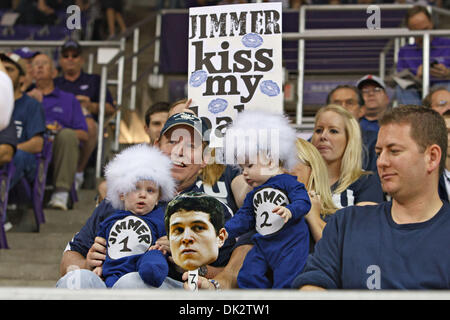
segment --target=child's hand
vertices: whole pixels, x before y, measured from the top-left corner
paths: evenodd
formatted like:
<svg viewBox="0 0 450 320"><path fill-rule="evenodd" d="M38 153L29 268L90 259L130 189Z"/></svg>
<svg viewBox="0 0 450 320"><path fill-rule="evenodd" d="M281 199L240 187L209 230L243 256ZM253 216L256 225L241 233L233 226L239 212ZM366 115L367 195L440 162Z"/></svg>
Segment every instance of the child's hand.
<svg viewBox="0 0 450 320"><path fill-rule="evenodd" d="M102 276L102 268L101 266L99 267L94 268L93 272L100 277Z"/></svg>
<svg viewBox="0 0 450 320"><path fill-rule="evenodd" d="M292 215L291 211L287 208L283 206L277 206L271 211L276 214L277 214L282 217L285 223L292 217Z"/></svg>

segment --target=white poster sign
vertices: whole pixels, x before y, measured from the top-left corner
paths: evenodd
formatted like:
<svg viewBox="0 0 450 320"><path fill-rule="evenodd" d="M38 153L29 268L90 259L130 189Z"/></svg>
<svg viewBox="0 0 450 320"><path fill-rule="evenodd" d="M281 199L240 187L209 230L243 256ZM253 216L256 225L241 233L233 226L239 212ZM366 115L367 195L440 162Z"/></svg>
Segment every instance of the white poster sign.
<svg viewBox="0 0 450 320"><path fill-rule="evenodd" d="M279 113L283 113L282 72L282 3L258 3L249 4L211 6L191 8L189 12L189 55L188 96L192 101L191 108L196 109L199 116L208 119L213 130L218 130L215 136L220 138L225 131L225 127L236 117L237 113L245 109L264 110ZM216 141L215 146L219 146L215 137L211 135L211 142Z"/></svg>

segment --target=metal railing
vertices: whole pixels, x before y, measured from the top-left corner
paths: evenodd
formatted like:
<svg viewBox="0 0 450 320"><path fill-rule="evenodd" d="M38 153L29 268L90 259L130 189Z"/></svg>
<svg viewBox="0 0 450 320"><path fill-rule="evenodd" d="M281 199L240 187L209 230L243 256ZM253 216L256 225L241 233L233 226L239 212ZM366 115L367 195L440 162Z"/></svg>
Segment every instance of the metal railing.
<svg viewBox="0 0 450 320"><path fill-rule="evenodd" d="M429 77L430 63L429 59L430 55L430 36L450 36L450 30L428 30L420 31L400 30L395 28L393 29L376 29L372 30L364 29L347 29L335 30L323 29L307 30L300 33L287 33L283 34L283 39L288 40L298 40L302 42L306 40L311 40L350 39L371 39L384 38L407 37L423 37L423 66L422 89L423 96L427 95L429 90ZM298 96L296 112L296 125L301 127L302 123L303 103L302 105L303 85L303 77L298 77ZM304 70L304 58L300 59L304 54L299 52L299 76Z"/></svg>
<svg viewBox="0 0 450 320"><path fill-rule="evenodd" d="M108 81L109 68L113 67L117 64L119 64L120 75L118 81L119 84L117 102L119 106L123 105L123 95L130 92L130 100L128 109L132 110L136 110L136 104L137 86L140 80L146 75L153 71L153 65L144 69L139 75L138 70L138 62L139 56L146 49L155 44L154 37L140 47L140 28L148 23L153 22L155 18L155 14L151 13L148 17L129 27L124 33L120 35L120 40L123 45L120 50L110 61L101 65L101 85L99 111L99 131L95 174L97 179L101 177L101 167L102 163L104 116L106 100L106 88ZM119 151L120 124L122 111L119 109L116 113L115 139L114 140L113 151ZM123 87L123 79L125 63L131 59L131 82L125 87ZM133 36L132 53L126 56L125 46L126 40L129 36Z"/></svg>

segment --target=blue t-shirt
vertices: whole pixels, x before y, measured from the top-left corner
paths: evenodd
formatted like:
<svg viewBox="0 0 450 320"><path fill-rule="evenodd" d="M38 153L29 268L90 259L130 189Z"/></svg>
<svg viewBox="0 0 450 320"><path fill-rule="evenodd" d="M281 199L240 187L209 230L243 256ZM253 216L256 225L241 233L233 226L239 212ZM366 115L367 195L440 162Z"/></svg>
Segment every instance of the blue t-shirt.
<svg viewBox="0 0 450 320"><path fill-rule="evenodd" d="M379 128L378 120L368 120L367 118L363 117L361 117L359 121L361 129L364 130L377 132L378 134Z"/></svg>
<svg viewBox="0 0 450 320"><path fill-rule="evenodd" d="M138 267L149 247L155 243L155 241L166 234L164 222L164 207L158 205L151 212L141 216L132 213L128 211L118 210L104 220L99 227L100 230L97 235L107 240L107 252L102 271L102 275L105 279L106 287L112 287L115 282L122 276L131 272L141 272ZM166 272L161 274L156 266L166 266L167 262L162 254L152 256L151 262L155 266L157 270L150 270L147 283L156 287L159 287L167 275L168 267L164 268Z"/></svg>
<svg viewBox="0 0 450 320"><path fill-rule="evenodd" d="M328 289L450 289L450 256L449 252L450 234L450 205L445 202L436 215L427 221L419 223L403 224L398 224L393 221L391 213L392 202L385 202L375 206L355 206L342 209L331 216L323 232L323 238L316 244L314 254L310 255L304 270L293 282L292 287L297 288L307 284L319 286Z"/></svg>
<svg viewBox="0 0 450 320"><path fill-rule="evenodd" d="M226 222L225 226L230 238L235 238L256 228L258 232L255 236L255 239L268 234L273 234L279 230L283 230L288 229L290 225L297 224L309 211L311 207L310 199L305 187L302 183L298 182L296 177L288 174L280 174L270 178L263 184L255 188L246 195L243 205L236 213L233 218ZM282 219L276 214L267 211L269 207L272 208L279 205L283 205L291 211L292 215L291 219L285 225L277 220Z"/></svg>
<svg viewBox="0 0 450 320"><path fill-rule="evenodd" d="M41 103L27 95L28 94L23 94L22 97L16 100L15 103L13 112L12 117L16 126L17 131L18 143L22 143L29 140L35 136L39 135L44 133L46 129L45 114Z"/></svg>
<svg viewBox="0 0 450 320"><path fill-rule="evenodd" d="M9 125L4 129L0 131L0 144L7 144L12 146L15 153L17 146L17 137L15 125L13 121L10 121Z"/></svg>
<svg viewBox="0 0 450 320"><path fill-rule="evenodd" d="M211 196L219 200L227 205L233 211L233 215L238 209L231 187L231 183L236 176L240 175L240 169L235 166L227 165L224 172L215 184L212 186L204 184L202 180L199 177L195 185L199 188L202 188L206 194Z"/></svg>
<svg viewBox="0 0 450 320"><path fill-rule="evenodd" d="M361 131L363 147L362 154L362 169L368 171L372 171L377 172L376 162L377 158L375 150L377 139L378 133L374 131L368 130L361 127Z"/></svg>
<svg viewBox="0 0 450 320"><path fill-rule="evenodd" d="M379 203L385 201L383 191L382 191L380 179L376 173L371 174L361 175L359 179L354 182L343 192L339 194L335 194L334 191L337 186L337 182L331 188L332 195L334 204L338 208L342 208L354 205L360 202L364 202L369 201Z"/></svg>

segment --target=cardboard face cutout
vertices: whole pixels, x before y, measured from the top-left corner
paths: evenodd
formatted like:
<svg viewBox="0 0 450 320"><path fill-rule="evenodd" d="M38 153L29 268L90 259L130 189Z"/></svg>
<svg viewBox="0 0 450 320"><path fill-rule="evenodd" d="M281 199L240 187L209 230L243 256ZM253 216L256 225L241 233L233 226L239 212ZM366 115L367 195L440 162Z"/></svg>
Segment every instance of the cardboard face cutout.
<svg viewBox="0 0 450 320"><path fill-rule="evenodd" d="M224 228L220 229L219 234L216 234L216 230L210 220L210 214L200 211L191 210L189 211L181 210L170 215L169 226L169 243L173 259L176 264L185 270L195 270L202 266L212 263L217 260L219 249L223 244L227 236L226 232Z"/></svg>

